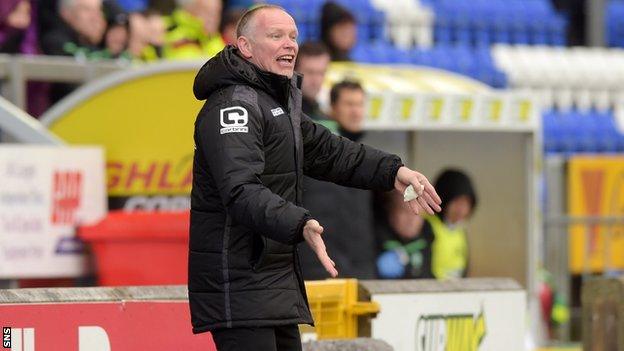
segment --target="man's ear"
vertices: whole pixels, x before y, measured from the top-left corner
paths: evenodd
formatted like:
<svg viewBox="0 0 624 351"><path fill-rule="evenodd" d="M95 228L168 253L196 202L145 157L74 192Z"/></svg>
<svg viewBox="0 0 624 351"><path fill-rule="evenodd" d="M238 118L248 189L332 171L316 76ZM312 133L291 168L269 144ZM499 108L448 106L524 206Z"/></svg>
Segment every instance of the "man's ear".
<svg viewBox="0 0 624 351"><path fill-rule="evenodd" d="M240 52L244 58L249 59L252 57L251 48L251 42L247 37L243 36L239 36L237 39L237 46Z"/></svg>

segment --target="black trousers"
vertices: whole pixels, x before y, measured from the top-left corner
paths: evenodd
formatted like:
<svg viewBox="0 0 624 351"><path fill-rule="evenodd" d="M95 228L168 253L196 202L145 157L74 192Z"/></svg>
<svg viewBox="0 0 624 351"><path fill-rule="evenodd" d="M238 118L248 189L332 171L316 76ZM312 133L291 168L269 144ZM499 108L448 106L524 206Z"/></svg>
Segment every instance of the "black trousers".
<svg viewBox="0 0 624 351"><path fill-rule="evenodd" d="M302 349L300 332L297 325L289 325L287 326L269 327L255 328L257 327L237 328L227 328L215 330L211 332L218 351L301 351Z"/></svg>

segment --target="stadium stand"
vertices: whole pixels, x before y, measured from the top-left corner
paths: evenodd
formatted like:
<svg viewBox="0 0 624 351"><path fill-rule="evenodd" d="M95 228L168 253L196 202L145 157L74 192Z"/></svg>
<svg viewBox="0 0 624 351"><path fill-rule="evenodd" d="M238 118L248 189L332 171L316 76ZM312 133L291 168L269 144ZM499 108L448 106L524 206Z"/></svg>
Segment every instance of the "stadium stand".
<svg viewBox="0 0 624 351"><path fill-rule="evenodd" d="M480 0L467 2L459 0L428 0L424 2L433 8L435 15L435 41L442 44L455 43L478 45L487 45L491 43L530 44L541 44L559 46L565 45L566 20L555 11L550 1L544 0Z"/></svg>
<svg viewBox="0 0 624 351"><path fill-rule="evenodd" d="M557 107L567 111L573 107L586 111L591 108L605 111L615 105L624 89L624 51L617 49L587 48L562 48L539 46L521 46L497 45L492 48L492 55L496 66L508 75L510 87L535 91L545 98L544 102L545 108Z"/></svg>
<svg viewBox="0 0 624 351"><path fill-rule="evenodd" d="M355 61L367 63L400 64L412 64L432 67L447 70L468 76L481 81L495 88L503 88L507 86L507 80L505 74L494 66L490 53L490 49L486 47L477 47L449 45L437 45L431 48L423 48L401 49L391 44L382 42L376 42L368 44L360 44L352 51L352 57Z"/></svg>

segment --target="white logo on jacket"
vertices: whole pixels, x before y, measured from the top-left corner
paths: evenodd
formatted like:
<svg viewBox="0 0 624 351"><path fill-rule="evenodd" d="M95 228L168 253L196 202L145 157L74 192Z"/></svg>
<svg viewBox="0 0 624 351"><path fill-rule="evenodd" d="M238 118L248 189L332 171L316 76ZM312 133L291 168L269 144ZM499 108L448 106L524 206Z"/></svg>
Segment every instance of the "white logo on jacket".
<svg viewBox="0 0 624 351"><path fill-rule="evenodd" d="M271 112L274 117L276 117L280 115L283 115L284 113L283 109L280 107L276 107L278 108L271 109Z"/></svg>
<svg viewBox="0 0 624 351"><path fill-rule="evenodd" d="M247 128L248 121L248 111L244 108L240 106L236 106L232 107L224 108L220 110L220 122L222 127L219 134L236 133L248 133L248 126Z"/></svg>

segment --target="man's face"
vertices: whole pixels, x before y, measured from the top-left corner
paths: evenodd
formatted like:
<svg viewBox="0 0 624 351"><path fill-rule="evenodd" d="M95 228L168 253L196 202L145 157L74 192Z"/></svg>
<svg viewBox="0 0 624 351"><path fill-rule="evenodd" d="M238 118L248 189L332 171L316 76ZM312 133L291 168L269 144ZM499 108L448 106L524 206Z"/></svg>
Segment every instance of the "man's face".
<svg viewBox="0 0 624 351"><path fill-rule="evenodd" d="M296 40L298 34L296 25L292 17L282 10L270 8L261 10L255 16L250 24L250 32L249 37L242 36L237 39L239 49L245 58L263 70L291 78L293 76L295 60L298 52L298 45Z"/></svg>
<svg viewBox="0 0 624 351"><path fill-rule="evenodd" d="M101 0L77 0L70 7L63 9L61 16L73 29L88 40L93 45L98 44L102 39L106 28L106 24L101 7Z"/></svg>
<svg viewBox="0 0 624 351"><path fill-rule="evenodd" d="M361 132L363 128L365 97L364 92L359 89L345 89L340 90L337 101L332 105L331 116L345 130L349 132L356 133Z"/></svg>
<svg viewBox="0 0 624 351"><path fill-rule="evenodd" d="M22 0L17 5L8 16L5 23L11 27L22 30L27 28L31 22L31 10L30 1Z"/></svg>
<svg viewBox="0 0 624 351"><path fill-rule="evenodd" d="M315 100L321 89L330 60L330 57L327 53L322 55L314 56L300 56L297 67L297 71L305 76L302 83L302 91L304 96L309 99Z"/></svg>

